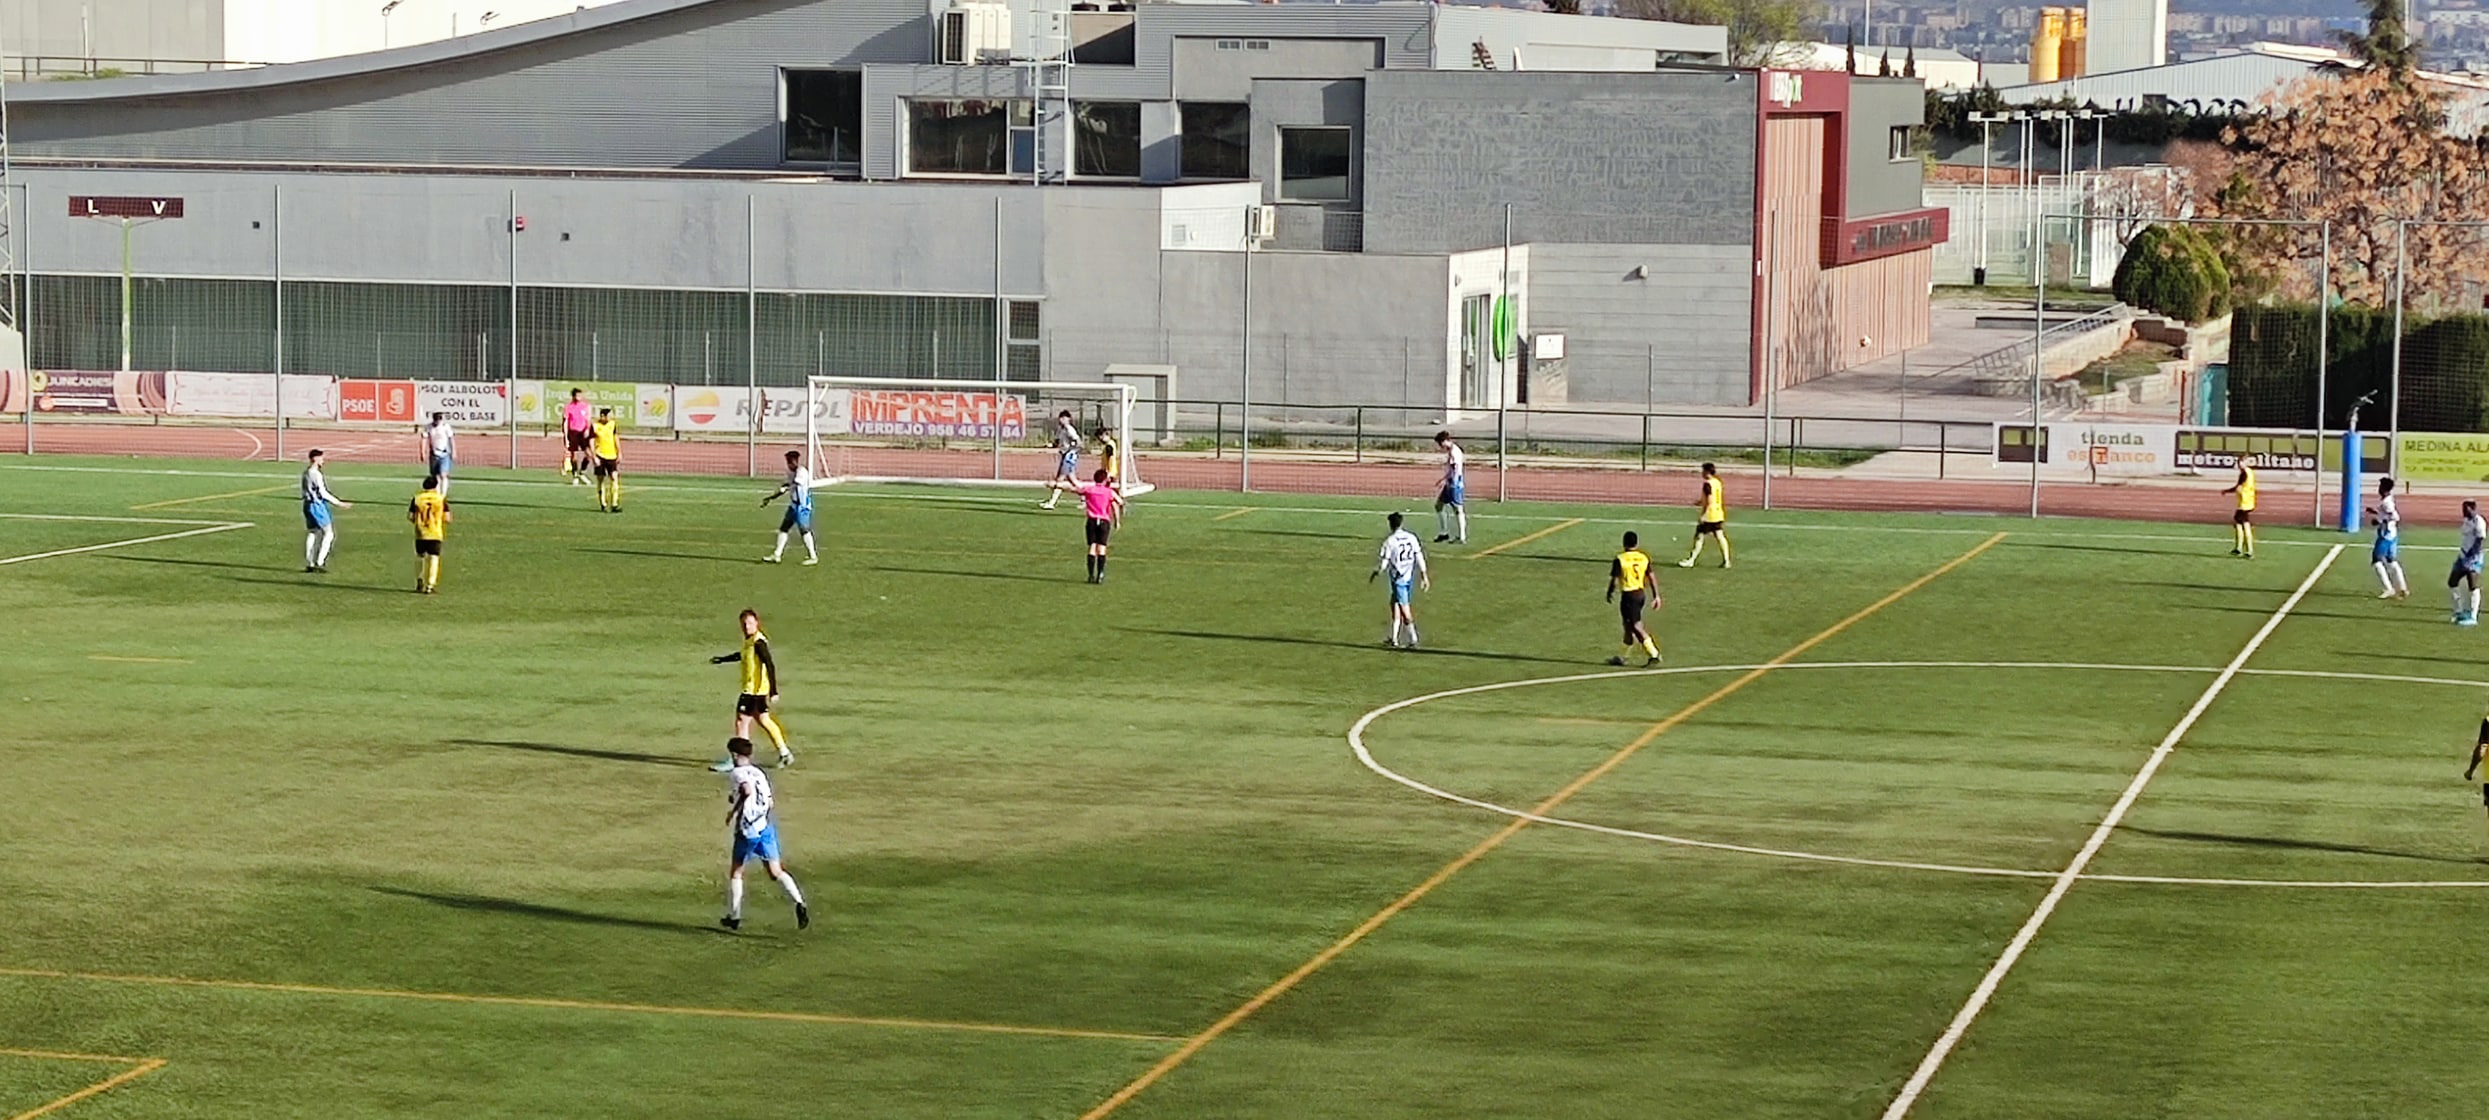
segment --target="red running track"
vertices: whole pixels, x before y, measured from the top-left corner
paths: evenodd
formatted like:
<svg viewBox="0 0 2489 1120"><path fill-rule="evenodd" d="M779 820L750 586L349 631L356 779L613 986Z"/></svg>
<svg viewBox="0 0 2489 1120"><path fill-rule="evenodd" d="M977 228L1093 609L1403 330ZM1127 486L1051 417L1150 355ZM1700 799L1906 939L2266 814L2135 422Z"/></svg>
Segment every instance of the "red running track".
<svg viewBox="0 0 2489 1120"><path fill-rule="evenodd" d="M1773 508L1842 511L1938 512L2023 515L2031 509L2027 480L1887 479L1805 474L1771 479ZM276 458L277 434L272 428L80 422L32 425L35 451L41 454L119 455L268 461ZM1509 500L1690 506L1696 494L1690 467L1640 471L1594 467L1532 465L1507 468L1500 481ZM2044 515L2227 525L2233 505L2213 484L2042 484L2040 509ZM1264 455L1252 463L1253 492L1431 498L1440 473L1432 463L1331 461ZM801 443L773 437L750 448L731 442L625 439L625 472L741 476L753 465L763 478L776 474L783 453ZM991 452L839 446L822 467L826 474L936 478L992 476ZM283 436L288 459L320 446L334 462L414 464L419 450L411 432L289 428ZM1143 454L1141 474L1156 486L1183 490L1240 491L1241 466L1235 457L1211 458L1192 453ZM2260 521L2268 525L2309 525L2315 512L2310 491L2264 487ZM462 461L480 467L509 467L512 441L506 432L476 432L462 438ZM2403 515L2413 522L2449 524L2458 519L2459 492L2408 494ZM561 462L561 443L554 438L527 433L516 438L519 467L553 471ZM1051 474L1051 452L1014 449L1003 456L1004 476L1034 483ZM1726 475L1731 504L1752 509L1761 504L1763 479L1755 470L1732 468ZM1473 497L1497 493L1498 471L1472 466L1468 479ZM24 449L23 425L0 426L0 445L13 452Z"/></svg>

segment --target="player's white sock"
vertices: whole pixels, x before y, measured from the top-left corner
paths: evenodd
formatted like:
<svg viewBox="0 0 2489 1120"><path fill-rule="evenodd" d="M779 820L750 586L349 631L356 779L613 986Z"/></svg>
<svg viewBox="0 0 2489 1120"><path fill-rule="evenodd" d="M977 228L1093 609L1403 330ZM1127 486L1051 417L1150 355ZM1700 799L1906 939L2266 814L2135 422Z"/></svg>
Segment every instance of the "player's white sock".
<svg viewBox="0 0 2489 1120"><path fill-rule="evenodd" d="M304 548L304 555L306 567L316 567L318 563L318 543L321 535L317 531L307 533Z"/></svg>
<svg viewBox="0 0 2489 1120"><path fill-rule="evenodd" d="M2398 594L2407 596L2409 592L2408 582L2403 566L2397 561L2392 561L2390 565L2394 586Z"/></svg>
<svg viewBox="0 0 2489 1120"><path fill-rule="evenodd" d="M1465 506L1456 509L1458 530L1455 535L1455 541L1466 542L1467 518Z"/></svg>
<svg viewBox="0 0 2489 1120"><path fill-rule="evenodd" d="M334 532L333 528L322 530L319 535L319 541L315 566L324 567L332 549L334 540Z"/></svg>
<svg viewBox="0 0 2489 1120"><path fill-rule="evenodd" d="M1435 510L1438 522L1438 536L1449 536L1451 532L1450 521L1451 516L1449 507L1438 505Z"/></svg>
<svg viewBox="0 0 2489 1120"><path fill-rule="evenodd" d="M1419 645L1420 641L1416 624L1412 620L1407 627L1409 638L1409 646L1414 649Z"/></svg>
<svg viewBox="0 0 2489 1120"><path fill-rule="evenodd" d="M2387 563L2381 561L2371 564L2380 581L2382 591L2387 594L2391 594L2394 589L2394 582Z"/></svg>
<svg viewBox="0 0 2489 1120"><path fill-rule="evenodd" d="M741 917L744 891L744 882L740 876L730 876L728 891L729 899L728 918L738 919Z"/></svg>
<svg viewBox="0 0 2489 1120"><path fill-rule="evenodd" d="M802 534L802 540L808 557L817 559L817 551L813 534L807 530Z"/></svg>
<svg viewBox="0 0 2489 1120"><path fill-rule="evenodd" d="M2473 588L2468 593L2468 606L2467 613L2474 616L2478 615L2481 599L2481 591L2477 588Z"/></svg>
<svg viewBox="0 0 2489 1120"><path fill-rule="evenodd" d="M1394 646L1399 646L1402 627L1400 619L1395 614L1391 621L1388 640Z"/></svg>
<svg viewBox="0 0 2489 1120"><path fill-rule="evenodd" d="M2459 586L2449 589L2451 608L2455 613L2459 614L2463 611L2466 600L2465 590Z"/></svg>
<svg viewBox="0 0 2489 1120"><path fill-rule="evenodd" d="M787 534L783 531L776 533L775 545L770 559L776 560L783 553L787 540Z"/></svg>
<svg viewBox="0 0 2489 1120"><path fill-rule="evenodd" d="M782 869L773 877L791 902L799 906L804 904L804 898L794 878Z"/></svg>

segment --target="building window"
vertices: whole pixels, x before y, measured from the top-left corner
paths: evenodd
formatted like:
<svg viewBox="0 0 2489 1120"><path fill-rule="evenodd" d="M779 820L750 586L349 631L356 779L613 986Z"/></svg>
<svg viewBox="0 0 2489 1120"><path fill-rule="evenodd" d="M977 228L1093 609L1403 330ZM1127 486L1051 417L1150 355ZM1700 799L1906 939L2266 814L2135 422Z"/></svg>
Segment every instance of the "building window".
<svg viewBox="0 0 2489 1120"><path fill-rule="evenodd" d="M1136 102L1076 102L1073 107L1074 174L1087 177L1136 178L1140 175L1140 104Z"/></svg>
<svg viewBox="0 0 2489 1120"><path fill-rule="evenodd" d="M1907 126L1892 126L1888 132L1888 159L1896 163L1913 159L1911 129Z"/></svg>
<svg viewBox="0 0 2489 1120"><path fill-rule="evenodd" d="M1029 103L1023 100L911 100L908 105L908 171L912 174L937 175L1005 175L1011 172L1012 129L1031 125Z"/></svg>
<svg viewBox="0 0 2489 1120"><path fill-rule="evenodd" d="M834 167L852 168L860 165L861 107L861 71L789 70L783 72L782 113L783 161L792 164L824 164Z"/></svg>
<svg viewBox="0 0 2489 1120"><path fill-rule="evenodd" d="M1351 129L1343 127L1280 128L1280 198L1289 201L1317 202L1349 200L1352 159Z"/></svg>
<svg viewBox="0 0 2489 1120"><path fill-rule="evenodd" d="M1250 106L1240 102L1184 102L1179 105L1181 136L1180 176L1185 179L1243 180L1251 177L1249 156Z"/></svg>

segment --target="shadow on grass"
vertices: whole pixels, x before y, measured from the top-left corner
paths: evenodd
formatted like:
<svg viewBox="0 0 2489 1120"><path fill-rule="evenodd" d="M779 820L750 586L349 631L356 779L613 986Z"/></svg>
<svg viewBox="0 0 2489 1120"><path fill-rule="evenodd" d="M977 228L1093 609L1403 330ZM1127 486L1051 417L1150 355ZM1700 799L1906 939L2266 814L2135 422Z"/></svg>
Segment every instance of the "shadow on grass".
<svg viewBox="0 0 2489 1120"><path fill-rule="evenodd" d="M302 573L302 579L269 579L235 576L225 577L235 582L287 587L310 588L334 591L389 594L414 594L410 581L404 586L380 586L332 582L311 573Z"/></svg>
<svg viewBox="0 0 2489 1120"><path fill-rule="evenodd" d="M519 750L581 758L636 763L682 768L706 768L707 762L679 756L649 754L569 746L534 741L462 739L447 740L452 745Z"/></svg>
<svg viewBox="0 0 2489 1120"><path fill-rule="evenodd" d="M2293 619L2318 618L2357 621L2365 623L2395 623L2437 626L2449 625L2445 619L2437 616L2423 617L2398 616L2391 614L2363 614L2334 611L2303 610L2293 610L2289 617ZM2215 611L2270 616L2276 608L2271 606L2234 606L2203 603L2181 603L2172 605L2178 609Z"/></svg>
<svg viewBox="0 0 2489 1120"><path fill-rule="evenodd" d="M976 579L997 579L1056 584L1069 583L1068 575L1058 578L1009 572L956 570L949 569L885 566L874 566L872 571L919 575L943 576Z"/></svg>
<svg viewBox="0 0 2489 1120"><path fill-rule="evenodd" d="M1436 648L1393 651L1380 642L1370 643L1351 641L1295 637L1280 635L1228 633L1183 630L1117 627L1125 633L1198 639L1324 647L1383 653L1395 652L1420 656L1448 657L1579 666L1593 664L1586 660L1554 658L1532 655Z"/></svg>
<svg viewBox="0 0 2489 1120"><path fill-rule="evenodd" d="M277 572L300 571L297 567L279 564L252 564L222 561L140 556L122 554L104 553L104 558L113 561L225 568L252 571Z"/></svg>
<svg viewBox="0 0 2489 1120"><path fill-rule="evenodd" d="M689 923L668 922L611 915L479 895L434 893L390 886L373 886L367 889L379 894L425 902L457 910L502 914L545 921L701 935L730 935L727 930Z"/></svg>
<svg viewBox="0 0 2489 1120"><path fill-rule="evenodd" d="M626 556L693 560L725 563L758 565L765 562L755 556L748 560L712 554L696 554L653 550L583 547L572 550L580 552Z"/></svg>
<svg viewBox="0 0 2489 1120"><path fill-rule="evenodd" d="M2180 556L2196 554L2196 550L2187 548L2130 546L2126 547L2085 544L2048 542L2031 539L2016 539L2009 537L2002 547L2109 553L2124 555L2145 555ZM2223 554L2203 553L2209 556L2217 556L2222 559L2234 559ZM2208 538L2207 544L2220 544L2220 539Z"/></svg>
<svg viewBox="0 0 2489 1120"><path fill-rule="evenodd" d="M2447 856L2330 842L2183 830L2167 830L2122 826L2119 831L2163 839L2246 848L2292 850L2372 856L2415 861L2476 866L2481 862L2473 858Z"/></svg>

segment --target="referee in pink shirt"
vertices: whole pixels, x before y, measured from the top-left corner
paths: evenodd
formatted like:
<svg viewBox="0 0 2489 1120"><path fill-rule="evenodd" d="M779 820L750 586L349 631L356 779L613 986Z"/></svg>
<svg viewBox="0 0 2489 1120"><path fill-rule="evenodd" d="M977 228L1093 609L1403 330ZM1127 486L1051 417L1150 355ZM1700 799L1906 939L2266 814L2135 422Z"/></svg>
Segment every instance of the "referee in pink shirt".
<svg viewBox="0 0 2489 1120"><path fill-rule="evenodd" d="M574 388L563 410L565 448L564 471L573 486L586 484L591 453L590 426L592 409L588 402L584 401L582 391Z"/></svg>

